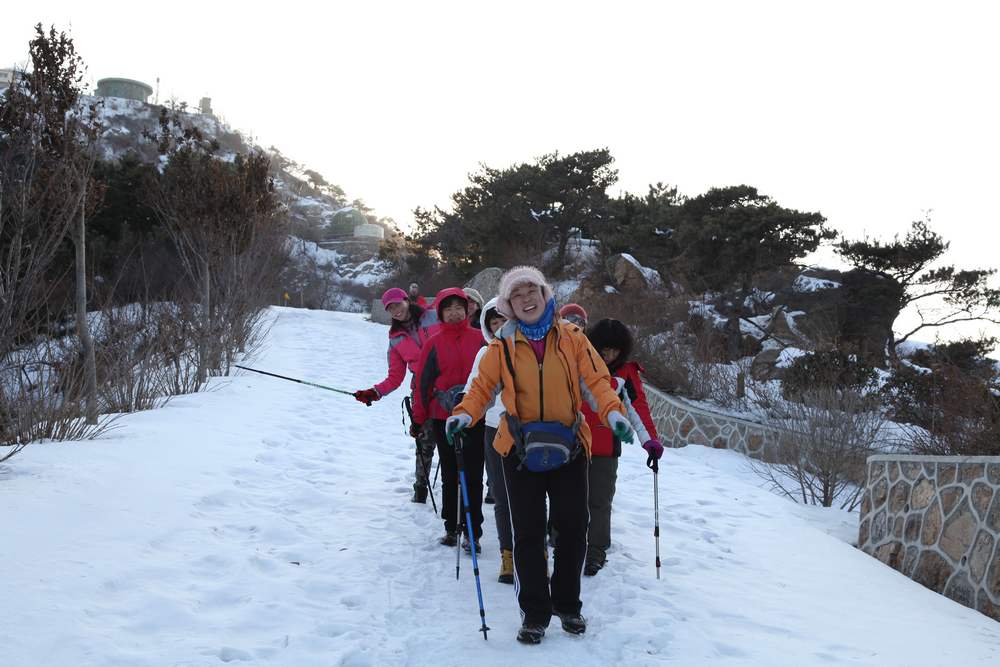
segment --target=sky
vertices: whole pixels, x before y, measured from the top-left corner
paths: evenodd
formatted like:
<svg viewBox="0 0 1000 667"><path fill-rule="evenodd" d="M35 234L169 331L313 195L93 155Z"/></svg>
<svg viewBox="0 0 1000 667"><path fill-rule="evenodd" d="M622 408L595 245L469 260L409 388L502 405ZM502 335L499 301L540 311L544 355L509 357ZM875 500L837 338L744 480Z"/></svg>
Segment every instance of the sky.
<svg viewBox="0 0 1000 667"><path fill-rule="evenodd" d="M902 235L913 220L927 218L952 243L951 260L964 266L995 266L998 217L992 194L1000 175L1000 89L998 83L1000 4L985 2L539 2L311 3L288 0L260 8L236 2L173 2L167 12L123 2L42 2L6 7L0 29L0 66L23 62L35 22L70 29L92 79L120 75L160 85L160 101L173 97L195 104L204 95L230 124L319 172L406 230L415 207L449 206L449 198L481 164L502 167L550 153L609 147L621 176L612 193L644 192L649 183L666 182L693 196L712 187L747 183L787 207L820 212L847 237ZM814 259L829 264L831 252Z"/></svg>

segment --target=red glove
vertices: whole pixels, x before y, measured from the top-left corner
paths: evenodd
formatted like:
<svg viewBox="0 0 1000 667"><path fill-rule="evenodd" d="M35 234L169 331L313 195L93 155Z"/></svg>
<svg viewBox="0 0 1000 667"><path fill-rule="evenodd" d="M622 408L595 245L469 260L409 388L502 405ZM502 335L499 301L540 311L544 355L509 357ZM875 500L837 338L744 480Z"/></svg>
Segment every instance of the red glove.
<svg viewBox="0 0 1000 667"><path fill-rule="evenodd" d="M353 393L354 398L370 407L373 402L380 400L381 396L375 388L371 388L369 389L359 390Z"/></svg>

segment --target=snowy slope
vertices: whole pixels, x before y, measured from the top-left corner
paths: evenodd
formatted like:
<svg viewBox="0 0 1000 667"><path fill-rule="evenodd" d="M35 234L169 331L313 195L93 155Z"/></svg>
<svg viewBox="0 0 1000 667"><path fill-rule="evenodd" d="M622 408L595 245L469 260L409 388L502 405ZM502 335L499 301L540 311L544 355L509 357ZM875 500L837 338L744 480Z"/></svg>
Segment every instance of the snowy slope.
<svg viewBox="0 0 1000 667"><path fill-rule="evenodd" d="M854 516L800 507L762 490L737 454L694 447L665 453L661 483L663 579L654 575L650 476L637 449L627 449L621 463L608 567L583 583L584 614L591 620L586 636L570 637L553 624L542 646L526 647L513 641L519 619L512 587L495 583L498 559L494 528L488 519L481 563L490 640L481 639L470 559L463 555L461 581L454 579L454 552L435 545L442 526L429 507L408 503L413 465L412 442L404 436L397 393L367 409L349 397L261 376L215 379L209 392L175 398L164 409L126 416L117 430L97 442L31 446L0 469L0 554L4 567L0 612L0 665L7 667L73 665L217 665L227 662L267 665L676 665L721 664L774 665L1000 665L1000 624L923 588L838 539L854 534ZM275 325L255 366L348 389L371 385L385 370L385 328L344 313L274 308Z"/></svg>

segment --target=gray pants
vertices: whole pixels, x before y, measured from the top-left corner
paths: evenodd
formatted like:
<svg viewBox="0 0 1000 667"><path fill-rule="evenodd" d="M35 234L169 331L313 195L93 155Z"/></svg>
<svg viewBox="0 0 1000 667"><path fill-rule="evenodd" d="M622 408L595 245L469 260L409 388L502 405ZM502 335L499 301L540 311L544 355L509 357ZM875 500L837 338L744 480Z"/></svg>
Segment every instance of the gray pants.
<svg viewBox="0 0 1000 667"><path fill-rule="evenodd" d="M432 466L433 456L436 446L434 439L426 437L422 431L419 437L415 439L416 445L415 476L414 490L421 487L429 487L431 482L430 475L432 471Z"/></svg>
<svg viewBox="0 0 1000 667"><path fill-rule="evenodd" d="M592 457L588 471L589 485L588 505L590 516L590 522L588 532L588 549L587 558L603 562L611 541L611 522L612 502L615 493L618 463L618 457Z"/></svg>
<svg viewBox="0 0 1000 667"><path fill-rule="evenodd" d="M502 550L513 550L513 543L511 521L506 488L504 482L502 467L503 458L493 447L493 442L497 429L488 425L485 430L485 465L488 487L494 499L494 512L499 544Z"/></svg>

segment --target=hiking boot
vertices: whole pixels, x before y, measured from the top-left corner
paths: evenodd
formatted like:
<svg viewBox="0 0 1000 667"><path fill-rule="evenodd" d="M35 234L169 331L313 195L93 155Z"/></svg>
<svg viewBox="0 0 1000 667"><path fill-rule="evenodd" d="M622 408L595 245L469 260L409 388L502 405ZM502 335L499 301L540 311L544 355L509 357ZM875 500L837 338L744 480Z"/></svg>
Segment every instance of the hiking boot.
<svg viewBox="0 0 1000 667"><path fill-rule="evenodd" d="M583 572L585 576L595 576L603 567L606 563L606 557L603 553L593 552L587 556Z"/></svg>
<svg viewBox="0 0 1000 667"><path fill-rule="evenodd" d="M586 620L580 613L570 614L565 614L555 611L554 613L560 618L563 630L568 633L576 635L584 634L586 630Z"/></svg>
<svg viewBox="0 0 1000 667"><path fill-rule="evenodd" d="M439 544L448 547L454 547L458 542L458 534L455 532L447 532L444 536L439 539Z"/></svg>
<svg viewBox="0 0 1000 667"><path fill-rule="evenodd" d="M471 555L471 547L467 535L463 535L462 548L466 553ZM482 553L481 545L477 539L475 542L475 547L477 556Z"/></svg>
<svg viewBox="0 0 1000 667"><path fill-rule="evenodd" d="M513 584L514 582L513 555L511 550L503 549L501 552L501 564L500 573L498 579L498 583Z"/></svg>
<svg viewBox="0 0 1000 667"><path fill-rule="evenodd" d="M424 504L426 503L428 491L427 486L423 485L414 485L414 492L410 502Z"/></svg>
<svg viewBox="0 0 1000 667"><path fill-rule="evenodd" d="M526 644L539 644L544 636L545 628L540 625L530 624L526 622L522 624L517 634L517 641Z"/></svg>

